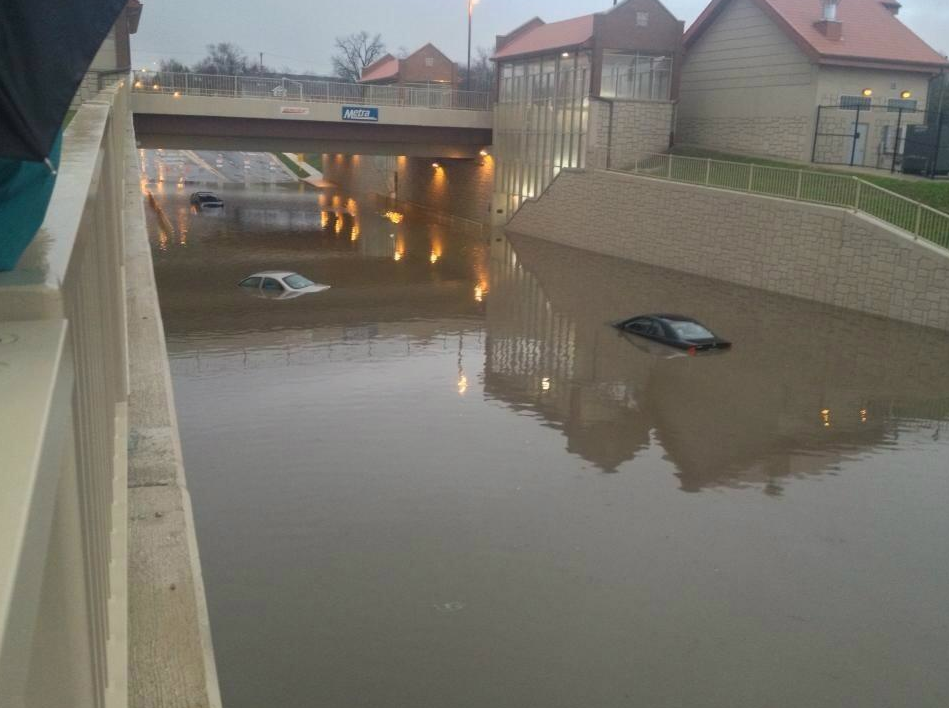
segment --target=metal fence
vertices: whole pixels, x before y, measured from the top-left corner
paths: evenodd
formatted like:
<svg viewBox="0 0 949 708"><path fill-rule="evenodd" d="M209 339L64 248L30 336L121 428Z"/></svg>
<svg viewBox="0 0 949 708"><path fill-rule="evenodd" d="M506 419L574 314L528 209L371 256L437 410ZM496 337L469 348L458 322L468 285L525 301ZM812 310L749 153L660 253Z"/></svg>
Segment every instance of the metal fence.
<svg viewBox="0 0 949 708"><path fill-rule="evenodd" d="M137 72L134 77L133 90L137 92L179 95L267 99L274 100L443 109L486 111L491 109L489 93L454 90L436 85L414 86L396 86L260 77L250 75L236 76L205 74L161 72Z"/></svg>
<svg viewBox="0 0 949 708"><path fill-rule="evenodd" d="M663 179L846 208L865 213L930 241L945 248L949 248L949 213L942 212L853 176L813 171L771 167L759 165L662 154L649 154L638 159L625 171Z"/></svg>
<svg viewBox="0 0 949 708"><path fill-rule="evenodd" d="M913 101L893 101L886 105L872 105L855 101L841 105L819 106L812 149L812 161L821 164L837 164L866 167L933 177L949 174L949 112L933 110L929 111L916 109Z"/></svg>
<svg viewBox="0 0 949 708"><path fill-rule="evenodd" d="M0 477L0 705L42 708L57 705L91 708L127 705L125 626L127 512L125 506L127 433L125 410L128 394L122 207L124 203L127 144L129 133L128 83L119 82L82 105L65 133L62 164L42 230L13 273L0 274L0 448L3 458Z"/></svg>

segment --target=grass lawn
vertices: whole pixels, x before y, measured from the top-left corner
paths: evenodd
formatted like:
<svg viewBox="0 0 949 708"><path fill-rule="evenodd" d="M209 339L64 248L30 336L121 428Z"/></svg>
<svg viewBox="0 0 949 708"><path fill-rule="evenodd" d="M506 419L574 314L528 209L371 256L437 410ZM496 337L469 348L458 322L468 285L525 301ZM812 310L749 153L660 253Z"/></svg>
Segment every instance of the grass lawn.
<svg viewBox="0 0 949 708"><path fill-rule="evenodd" d="M280 161L290 169L293 174L299 178L306 178L309 174L299 167L296 162L287 157L284 153L278 152L274 152L273 155L277 157Z"/></svg>
<svg viewBox="0 0 949 708"><path fill-rule="evenodd" d="M672 149L673 154L684 156L726 161L798 170L803 169L810 171L839 175L852 176L856 174L860 179L924 204L949 214L949 180L904 179L890 176L851 172L802 163L786 162L781 160L734 154L684 146L677 146Z"/></svg>

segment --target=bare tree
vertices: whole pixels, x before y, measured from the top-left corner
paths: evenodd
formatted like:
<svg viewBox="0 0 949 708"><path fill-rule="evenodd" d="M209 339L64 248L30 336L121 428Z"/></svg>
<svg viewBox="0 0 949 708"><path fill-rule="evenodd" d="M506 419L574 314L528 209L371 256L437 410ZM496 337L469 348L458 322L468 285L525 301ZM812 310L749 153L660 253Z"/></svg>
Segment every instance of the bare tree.
<svg viewBox="0 0 949 708"><path fill-rule="evenodd" d="M194 71L198 73L230 75L241 75L247 72L247 58L243 51L237 45L226 42L207 45L208 55L194 66Z"/></svg>
<svg viewBox="0 0 949 708"><path fill-rule="evenodd" d="M488 51L482 47L476 48L476 56L472 61L470 78L467 74L465 65L459 65L459 71L460 85L466 89L476 91L491 91L494 81L494 64L490 61Z"/></svg>
<svg viewBox="0 0 949 708"><path fill-rule="evenodd" d="M332 56L332 66L336 76L346 81L356 82L360 77L363 69L374 62L385 54L386 50L380 34L371 37L368 32L362 31L345 37L336 37L335 46L337 53Z"/></svg>
<svg viewBox="0 0 949 708"><path fill-rule="evenodd" d="M161 60L159 64L159 71L163 73L167 72L170 73L188 73L190 70L188 66L175 59L168 59L166 60Z"/></svg>

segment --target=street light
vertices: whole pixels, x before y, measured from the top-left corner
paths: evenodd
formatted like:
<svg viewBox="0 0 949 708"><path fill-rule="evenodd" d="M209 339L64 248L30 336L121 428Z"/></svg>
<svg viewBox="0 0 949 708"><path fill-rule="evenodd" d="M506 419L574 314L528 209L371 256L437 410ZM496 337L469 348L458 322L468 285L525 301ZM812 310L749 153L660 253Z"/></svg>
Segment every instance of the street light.
<svg viewBox="0 0 949 708"><path fill-rule="evenodd" d="M471 87L470 81L471 81L470 71L471 65L471 51L472 29L472 21L473 7L481 0L467 0L468 18L468 33L467 58L466 89L470 91Z"/></svg>

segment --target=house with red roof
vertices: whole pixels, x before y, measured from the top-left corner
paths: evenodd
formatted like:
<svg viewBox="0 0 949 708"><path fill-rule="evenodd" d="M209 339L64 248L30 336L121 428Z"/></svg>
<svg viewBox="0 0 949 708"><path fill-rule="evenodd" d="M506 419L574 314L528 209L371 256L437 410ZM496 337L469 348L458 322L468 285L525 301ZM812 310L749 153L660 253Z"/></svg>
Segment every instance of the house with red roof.
<svg viewBox="0 0 949 708"><path fill-rule="evenodd" d="M666 151L670 145L684 25L658 0L623 0L605 11L550 23L536 17L496 39L495 61L497 78L494 134L496 161L496 212L511 216L523 200L538 196L563 168L623 166L640 154Z"/></svg>
<svg viewBox="0 0 949 708"><path fill-rule="evenodd" d="M436 84L445 88L456 88L458 84L458 72L456 64L430 42L402 59L388 53L362 70L359 83L378 85L421 86L429 86Z"/></svg>
<svg viewBox="0 0 949 708"><path fill-rule="evenodd" d="M685 34L675 142L725 151L783 157L798 160L888 167L902 148L899 134L912 124L924 122L929 79L948 68L949 62L902 23L897 15L901 6L896 0L713 0Z"/></svg>

